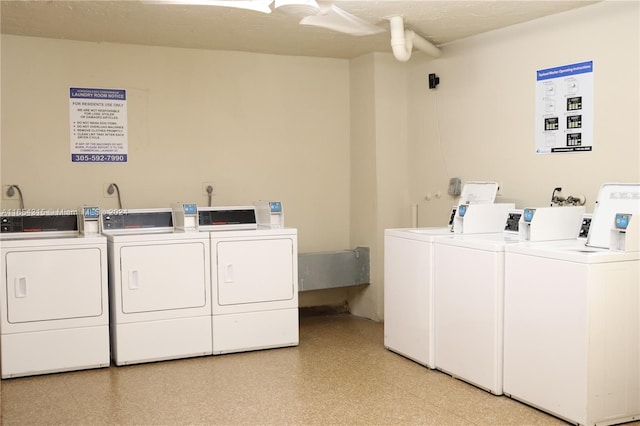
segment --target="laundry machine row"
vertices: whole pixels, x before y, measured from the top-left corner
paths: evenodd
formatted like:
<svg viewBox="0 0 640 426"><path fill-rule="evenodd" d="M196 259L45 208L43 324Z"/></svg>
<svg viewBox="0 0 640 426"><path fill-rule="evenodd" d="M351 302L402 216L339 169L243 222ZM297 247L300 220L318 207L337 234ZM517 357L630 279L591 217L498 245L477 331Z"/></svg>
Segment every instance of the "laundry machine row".
<svg viewBox="0 0 640 426"><path fill-rule="evenodd" d="M462 188L458 205L451 208L447 226L423 228L398 228L385 230L384 239L384 344L386 348L430 368L435 368L434 297L434 242L441 237L447 238L459 233L482 232L496 232L502 229L502 225L498 219L497 228L477 223L475 209L470 215L472 224L463 228L457 218L459 205L474 205L484 212L497 207L492 207L498 190L498 182L469 181Z"/></svg>
<svg viewBox="0 0 640 426"><path fill-rule="evenodd" d="M255 207L213 208L196 209L193 204L182 204L174 208L129 210L120 214L102 214L102 232L106 235L109 257L109 282L111 305L112 358L117 365L298 345L297 231L293 229L257 229Z"/></svg>
<svg viewBox="0 0 640 426"><path fill-rule="evenodd" d="M97 207L53 213L24 211L1 217L2 269L0 308L0 369L2 378L16 377L109 366L111 359L117 365L298 345L297 231L279 226L258 229L254 207L223 207L198 209L189 204L191 217L176 215L175 209L142 209L99 212ZM282 206L278 203L277 215L282 219Z"/></svg>
<svg viewBox="0 0 640 426"><path fill-rule="evenodd" d="M385 326L385 345L390 349L430 367L439 369L497 395L504 394L579 425L611 424L640 419L640 288L639 253L640 184L608 184L601 188L594 213L588 216L579 208L558 207L520 210L519 220L509 219L506 224L519 223L515 231L495 234L455 234L435 235L432 229L400 229L385 231L385 309L389 293L391 297L390 313L392 325L404 318L404 327L393 329ZM387 328L401 333L407 343L415 335L413 352L397 350L399 339L387 337ZM421 315L399 316L400 307L424 306ZM429 349L428 358L418 358L416 341L421 343L419 350ZM399 282L405 284L403 293L396 288ZM457 221L464 221L458 206ZM431 292L418 291L431 287ZM489 209L479 205L476 210Z"/></svg>

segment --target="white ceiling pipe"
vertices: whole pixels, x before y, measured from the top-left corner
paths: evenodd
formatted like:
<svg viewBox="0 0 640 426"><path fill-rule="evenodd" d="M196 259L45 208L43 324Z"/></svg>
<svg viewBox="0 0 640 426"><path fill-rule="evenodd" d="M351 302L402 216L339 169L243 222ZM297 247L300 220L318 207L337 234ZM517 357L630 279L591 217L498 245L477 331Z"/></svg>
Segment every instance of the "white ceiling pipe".
<svg viewBox="0 0 640 426"><path fill-rule="evenodd" d="M403 16L394 16L390 18L391 41L391 45L393 53L396 59L400 61L405 62L409 60L414 46L418 49L434 57L439 57L441 54L441 50L434 45L411 30L404 30Z"/></svg>
<svg viewBox="0 0 640 426"><path fill-rule="evenodd" d="M406 30L405 33L411 33L412 37L413 46L416 48L433 57L439 57L441 54L441 50L433 44L419 35L415 33L411 30Z"/></svg>
<svg viewBox="0 0 640 426"><path fill-rule="evenodd" d="M401 16L394 16L390 18L391 44L392 50L394 55L397 60L404 62L408 61L410 59L413 45L412 46L411 38L406 38L405 35L403 19Z"/></svg>

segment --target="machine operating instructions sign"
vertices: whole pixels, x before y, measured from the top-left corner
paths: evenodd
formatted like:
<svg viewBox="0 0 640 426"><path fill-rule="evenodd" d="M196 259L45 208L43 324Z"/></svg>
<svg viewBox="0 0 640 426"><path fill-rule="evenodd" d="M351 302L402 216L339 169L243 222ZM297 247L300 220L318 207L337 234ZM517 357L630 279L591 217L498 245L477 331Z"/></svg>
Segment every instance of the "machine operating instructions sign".
<svg viewBox="0 0 640 426"><path fill-rule="evenodd" d="M70 90L69 104L70 108L70 129L71 161L82 163L102 163L127 162L128 143L126 90L116 89L86 88L72 88Z"/></svg>
<svg viewBox="0 0 640 426"><path fill-rule="evenodd" d="M536 112L535 127L536 153L541 154L592 151L593 143L593 61L583 62L543 69L536 72L537 85L536 90Z"/></svg>

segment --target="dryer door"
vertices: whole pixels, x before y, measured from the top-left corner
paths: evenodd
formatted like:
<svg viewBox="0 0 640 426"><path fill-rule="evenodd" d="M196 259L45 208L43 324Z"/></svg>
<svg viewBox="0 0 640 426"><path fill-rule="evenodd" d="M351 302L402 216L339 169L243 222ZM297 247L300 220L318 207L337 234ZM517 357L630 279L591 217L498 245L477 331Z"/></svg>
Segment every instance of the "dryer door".
<svg viewBox="0 0 640 426"><path fill-rule="evenodd" d="M207 255L205 243L201 242L182 243L124 246L120 248L122 307L123 313L136 313L194 308L206 306L206 274L205 259Z"/></svg>
<svg viewBox="0 0 640 426"><path fill-rule="evenodd" d="M101 252L99 248L94 248L21 251L7 252L5 256L6 279L7 315L8 323L19 323L87 317L96 317L102 315L102 286L107 284L102 282Z"/></svg>
<svg viewBox="0 0 640 426"><path fill-rule="evenodd" d="M218 305L230 305L291 300L294 296L294 279L298 278L293 276L293 240L286 238L280 239L267 239L227 241L217 241L216 246L217 259Z"/></svg>

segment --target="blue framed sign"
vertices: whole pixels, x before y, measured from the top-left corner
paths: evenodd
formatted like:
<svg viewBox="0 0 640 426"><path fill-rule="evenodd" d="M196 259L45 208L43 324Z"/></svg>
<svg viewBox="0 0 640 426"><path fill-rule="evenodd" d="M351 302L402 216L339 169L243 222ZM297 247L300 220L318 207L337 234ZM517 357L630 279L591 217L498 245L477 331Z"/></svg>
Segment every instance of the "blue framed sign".
<svg viewBox="0 0 640 426"><path fill-rule="evenodd" d="M75 163L126 163L128 159L127 106L126 89L81 88L72 87L69 92L71 161Z"/></svg>
<svg viewBox="0 0 640 426"><path fill-rule="evenodd" d="M536 153L543 154L574 152L590 152L593 148L593 61L586 61L536 71L536 114L535 125Z"/></svg>

